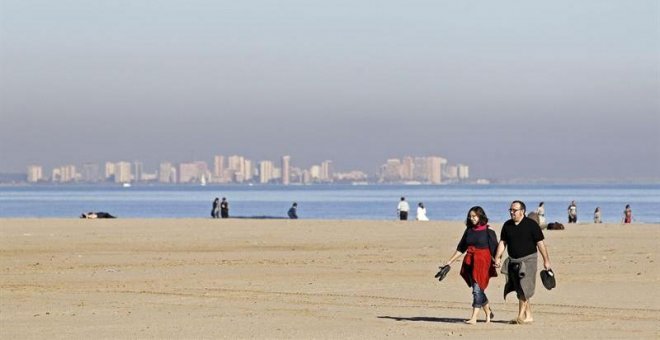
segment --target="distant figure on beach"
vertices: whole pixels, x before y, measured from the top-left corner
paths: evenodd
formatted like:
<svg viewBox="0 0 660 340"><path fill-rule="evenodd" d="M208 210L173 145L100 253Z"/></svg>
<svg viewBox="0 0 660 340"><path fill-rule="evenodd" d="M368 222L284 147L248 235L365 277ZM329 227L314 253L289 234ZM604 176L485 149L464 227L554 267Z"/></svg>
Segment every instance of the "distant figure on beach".
<svg viewBox="0 0 660 340"><path fill-rule="evenodd" d="M219 218L220 210L220 206L219 208L220 203L220 199L216 197L213 202L212 205L212 209L211 214L212 218Z"/></svg>
<svg viewBox="0 0 660 340"><path fill-rule="evenodd" d="M542 255L544 268L549 271L551 267L549 256L544 243L544 235L538 224L525 216L526 207L522 201L516 200L511 203L509 211L511 218L504 223L500 235L500 239L495 257L495 264L507 278L504 290L504 298L509 293L515 291L519 302L519 310L517 318L511 323L523 324L533 322L530 299L534 295L537 273L537 249ZM501 265L501 258L506 248L509 256Z"/></svg>
<svg viewBox="0 0 660 340"><path fill-rule="evenodd" d="M80 218L87 219L113 218L117 218L116 217L106 212L87 212L89 213L85 213L81 214Z"/></svg>
<svg viewBox="0 0 660 340"><path fill-rule="evenodd" d="M538 217L539 222L538 220L539 225L543 228L546 224L544 202L540 202L539 205L536 210L536 213Z"/></svg>
<svg viewBox="0 0 660 340"><path fill-rule="evenodd" d="M454 253L446 263L448 267L458 258L465 253L460 271L460 275L465 281L468 286L472 288L473 301L472 306L473 308L471 317L464 322L472 325L477 323L477 316L480 309L483 309L485 316L485 322L489 323L494 316L489 306L489 302L485 292L491 277L496 277L497 273L492 261L494 255L498 245L496 233L488 226L488 219L484 210L478 206L470 208L465 222L466 228L460 241Z"/></svg>
<svg viewBox="0 0 660 340"><path fill-rule="evenodd" d="M633 222L632 210L629 204L628 203L625 207L623 214L624 215L623 218L622 222L625 224L629 224Z"/></svg>
<svg viewBox="0 0 660 340"><path fill-rule="evenodd" d="M417 214L416 219L419 221L429 221L429 220L426 214L426 209L423 203L419 201L417 209Z"/></svg>
<svg viewBox="0 0 660 340"><path fill-rule="evenodd" d="M406 202L405 197L401 197L400 201L397 207L397 212L399 216L399 219L403 221L408 219L409 204Z"/></svg>
<svg viewBox="0 0 660 340"><path fill-rule="evenodd" d="M599 207L596 207L594 213L594 217L593 219L596 224L602 223L601 215L601 211Z"/></svg>
<svg viewBox="0 0 660 340"><path fill-rule="evenodd" d="M222 218L228 218L229 216L229 205L226 198L224 196L220 204L220 213Z"/></svg>
<svg viewBox="0 0 660 340"><path fill-rule="evenodd" d="M298 203L294 202L288 211L288 217L291 219L298 219L297 212L297 204Z"/></svg>
<svg viewBox="0 0 660 340"><path fill-rule="evenodd" d="M567 210L568 214L568 223L577 223L577 209L576 202L574 201L572 201Z"/></svg>

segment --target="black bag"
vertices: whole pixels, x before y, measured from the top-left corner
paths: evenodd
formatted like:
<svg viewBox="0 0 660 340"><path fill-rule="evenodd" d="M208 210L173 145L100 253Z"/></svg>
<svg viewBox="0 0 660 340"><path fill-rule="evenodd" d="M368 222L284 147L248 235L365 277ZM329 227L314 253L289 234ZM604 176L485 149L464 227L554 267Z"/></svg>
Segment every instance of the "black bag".
<svg viewBox="0 0 660 340"><path fill-rule="evenodd" d="M547 227L548 230L564 230L565 228L563 224L558 222L553 222L555 223L549 223Z"/></svg>

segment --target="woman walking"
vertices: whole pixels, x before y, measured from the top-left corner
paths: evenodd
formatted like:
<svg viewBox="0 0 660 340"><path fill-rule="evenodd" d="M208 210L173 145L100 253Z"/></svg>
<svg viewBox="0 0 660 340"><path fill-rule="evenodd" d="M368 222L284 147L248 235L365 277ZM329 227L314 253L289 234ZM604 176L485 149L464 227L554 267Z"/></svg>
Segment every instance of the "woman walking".
<svg viewBox="0 0 660 340"><path fill-rule="evenodd" d="M472 288L473 299L472 308L473 306L472 316L464 323L471 324L476 324L479 310L484 309L486 323L489 323L494 316L489 306L489 302L486 296L485 291L488 285L490 278L497 276L496 270L493 264L493 256L497 248L498 241L497 236L493 230L489 228L487 215L480 206L474 206L469 211L466 220L466 228L455 252L445 264L450 265L458 258L465 253L460 273L468 286Z"/></svg>

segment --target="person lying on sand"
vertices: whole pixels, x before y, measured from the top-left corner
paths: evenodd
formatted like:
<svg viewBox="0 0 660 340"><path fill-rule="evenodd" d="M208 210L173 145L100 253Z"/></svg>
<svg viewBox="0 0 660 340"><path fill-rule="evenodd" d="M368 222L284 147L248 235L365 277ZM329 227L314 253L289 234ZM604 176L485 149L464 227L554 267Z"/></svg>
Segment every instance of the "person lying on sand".
<svg viewBox="0 0 660 340"><path fill-rule="evenodd" d="M87 212L89 213L85 213L81 214L80 218L88 219L107 218L116 218L116 217L106 212Z"/></svg>

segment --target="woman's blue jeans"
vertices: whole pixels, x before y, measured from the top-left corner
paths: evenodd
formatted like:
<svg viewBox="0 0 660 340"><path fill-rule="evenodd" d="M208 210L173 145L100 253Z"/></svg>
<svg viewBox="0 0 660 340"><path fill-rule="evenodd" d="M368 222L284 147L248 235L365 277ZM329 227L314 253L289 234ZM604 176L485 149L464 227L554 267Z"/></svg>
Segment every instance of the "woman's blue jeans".
<svg viewBox="0 0 660 340"><path fill-rule="evenodd" d="M486 295L485 294L484 290L482 290L479 286L477 282L473 282L472 286L473 302L472 307L475 308L481 308L483 305L488 304L488 300Z"/></svg>

